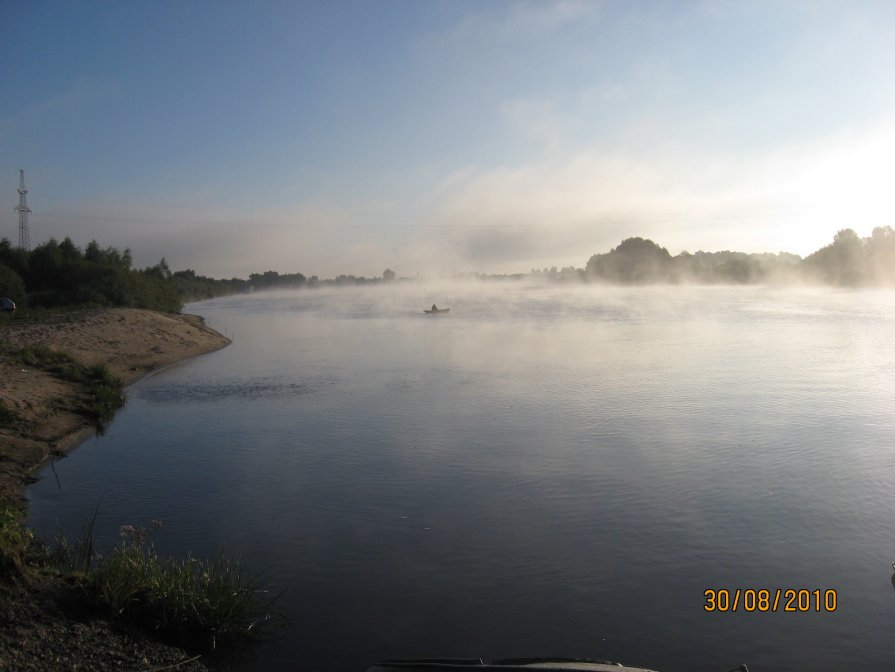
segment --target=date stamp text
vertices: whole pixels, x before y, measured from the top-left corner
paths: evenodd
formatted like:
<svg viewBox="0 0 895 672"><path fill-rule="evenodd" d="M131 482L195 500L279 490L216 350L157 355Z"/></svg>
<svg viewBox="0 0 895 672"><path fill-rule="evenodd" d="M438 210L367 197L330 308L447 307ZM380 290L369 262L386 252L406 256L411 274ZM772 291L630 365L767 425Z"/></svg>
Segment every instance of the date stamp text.
<svg viewBox="0 0 895 672"><path fill-rule="evenodd" d="M704 591L705 602L703 609L708 612L775 612L794 613L825 612L832 613L838 609L838 595L835 589L780 588L770 589L732 588L710 589Z"/></svg>

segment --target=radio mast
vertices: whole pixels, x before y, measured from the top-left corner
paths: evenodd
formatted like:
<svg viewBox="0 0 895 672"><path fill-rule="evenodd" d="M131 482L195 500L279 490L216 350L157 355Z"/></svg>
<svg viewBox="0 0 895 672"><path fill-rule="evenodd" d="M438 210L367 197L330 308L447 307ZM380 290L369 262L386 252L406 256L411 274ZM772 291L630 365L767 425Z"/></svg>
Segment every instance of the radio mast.
<svg viewBox="0 0 895 672"><path fill-rule="evenodd" d="M27 190L25 187L24 170L20 170L20 185L18 189L19 197L19 204L15 209L19 214L19 247L26 251L30 251L30 240L28 215L31 211L27 206L27 202L26 198Z"/></svg>

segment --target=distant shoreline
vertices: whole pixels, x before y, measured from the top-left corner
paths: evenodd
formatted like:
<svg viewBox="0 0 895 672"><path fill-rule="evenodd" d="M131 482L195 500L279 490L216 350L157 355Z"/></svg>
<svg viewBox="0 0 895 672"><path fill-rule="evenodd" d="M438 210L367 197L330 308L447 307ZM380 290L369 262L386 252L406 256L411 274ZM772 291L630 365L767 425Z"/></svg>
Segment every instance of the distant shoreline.
<svg viewBox="0 0 895 672"><path fill-rule="evenodd" d="M39 322L13 321L3 330L4 351L0 351L0 400L6 412L14 415L14 419L0 426L0 495L22 499L25 487L34 481L35 473L53 456L64 456L95 433L91 421L75 411L78 400L83 393L76 385L58 380L45 371L30 370L13 360L11 353L23 347L40 344L66 353L86 365L103 364L127 386L168 366L226 347L232 341L205 325L202 317L128 308L110 308L79 311Z"/></svg>

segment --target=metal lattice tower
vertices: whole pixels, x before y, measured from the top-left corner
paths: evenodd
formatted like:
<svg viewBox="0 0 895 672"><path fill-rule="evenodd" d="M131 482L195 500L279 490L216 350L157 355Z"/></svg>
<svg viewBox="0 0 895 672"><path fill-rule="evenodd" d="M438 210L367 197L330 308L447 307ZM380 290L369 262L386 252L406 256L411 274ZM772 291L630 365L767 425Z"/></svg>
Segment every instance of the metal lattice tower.
<svg viewBox="0 0 895 672"><path fill-rule="evenodd" d="M18 189L19 197L19 204L15 209L19 214L19 247L26 251L30 251L30 237L29 230L28 215L31 211L27 206L27 202L26 198L27 190L25 187L24 171L20 169L20 185Z"/></svg>

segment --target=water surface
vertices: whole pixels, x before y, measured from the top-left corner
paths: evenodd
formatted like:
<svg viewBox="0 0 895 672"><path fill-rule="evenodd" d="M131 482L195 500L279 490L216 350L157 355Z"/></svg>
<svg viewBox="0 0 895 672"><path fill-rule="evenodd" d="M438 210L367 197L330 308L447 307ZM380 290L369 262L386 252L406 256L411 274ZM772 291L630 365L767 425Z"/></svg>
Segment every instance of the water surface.
<svg viewBox="0 0 895 672"><path fill-rule="evenodd" d="M426 284L229 297L187 307L234 341L232 347L167 369L130 388L128 404L101 439L90 440L54 469L30 490L32 524L47 538L60 529L74 536L100 499L99 544L112 545L121 524L163 520L156 547L171 554L215 554L220 547L274 578L291 624L247 669L358 670L387 657L513 657L548 654L609 659L671 671L724 671L744 662L755 670L834 670L863 663L871 670L895 666L895 599L890 562L895 558L895 297L887 292L753 288L653 288L545 287L498 283L446 286ZM832 613L709 613L704 610L706 588L777 588L836 589L839 607ZM433 302L452 309L448 315L422 315Z"/></svg>

